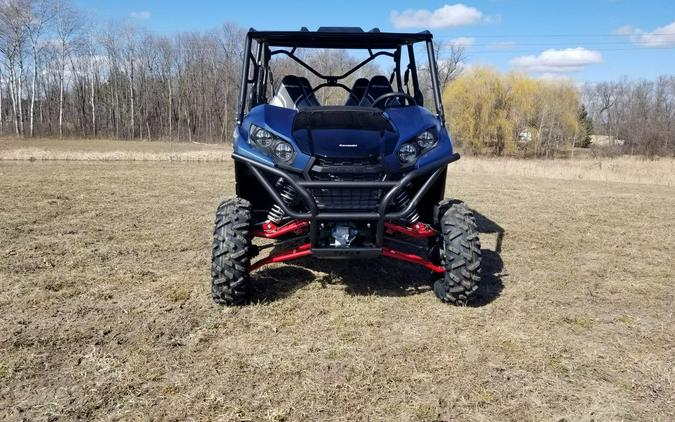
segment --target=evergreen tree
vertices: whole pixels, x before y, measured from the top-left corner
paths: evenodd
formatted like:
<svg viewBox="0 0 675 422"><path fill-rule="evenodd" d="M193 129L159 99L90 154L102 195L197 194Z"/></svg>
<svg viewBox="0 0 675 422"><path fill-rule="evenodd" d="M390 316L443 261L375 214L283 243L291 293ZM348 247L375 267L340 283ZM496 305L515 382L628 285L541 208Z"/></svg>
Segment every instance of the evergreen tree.
<svg viewBox="0 0 675 422"><path fill-rule="evenodd" d="M588 148L591 143L591 135L593 131L593 124L592 120L589 116L585 107L582 103L579 109L579 123L581 134L576 143L575 142L575 147Z"/></svg>

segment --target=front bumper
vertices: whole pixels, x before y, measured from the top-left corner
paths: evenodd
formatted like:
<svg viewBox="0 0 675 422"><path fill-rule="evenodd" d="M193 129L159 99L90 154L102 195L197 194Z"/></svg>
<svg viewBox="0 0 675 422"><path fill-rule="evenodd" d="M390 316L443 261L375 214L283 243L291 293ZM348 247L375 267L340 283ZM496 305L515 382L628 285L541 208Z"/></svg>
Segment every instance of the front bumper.
<svg viewBox="0 0 675 422"><path fill-rule="evenodd" d="M252 173L278 206L282 208L287 215L296 220L306 220L310 222L310 239L309 248L312 254L318 257L366 257L382 254L385 226L385 222L400 219L409 214L417 205L425 194L443 172L448 164L460 159L460 155L456 153L409 172L399 180L393 181L333 181L299 180L289 172L277 167L271 167L236 153L232 153L233 159L247 166ZM323 221L367 221L376 223L376 231L374 248L317 248L319 224ZM322 189L387 189L378 207L377 212L325 212L320 210L315 199L309 189ZM271 174L284 179L295 188L307 211L297 211L288 207L264 173ZM428 174L428 177L413 196L405 209L393 212L387 212L388 207L397 194L413 180Z"/></svg>

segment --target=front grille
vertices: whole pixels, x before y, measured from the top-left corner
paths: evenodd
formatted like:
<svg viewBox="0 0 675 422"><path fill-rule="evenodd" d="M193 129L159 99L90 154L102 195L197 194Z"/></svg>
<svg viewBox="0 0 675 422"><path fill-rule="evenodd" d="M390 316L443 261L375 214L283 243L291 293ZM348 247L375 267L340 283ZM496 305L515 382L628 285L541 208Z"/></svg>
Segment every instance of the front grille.
<svg viewBox="0 0 675 422"><path fill-rule="evenodd" d="M384 168L377 157L361 158L334 158L316 157L314 164L310 170L309 174L312 180L323 181L352 181L363 182L383 180L384 174ZM343 211L376 211L383 194L383 190L378 188L343 189L339 188L315 188L310 190L314 197L320 210Z"/></svg>
<svg viewBox="0 0 675 422"><path fill-rule="evenodd" d="M310 189L316 201L318 208L323 211L327 210L338 211L376 211L382 196L382 189L370 189L366 188L360 189Z"/></svg>
<svg viewBox="0 0 675 422"><path fill-rule="evenodd" d="M372 166L379 165L380 163L377 157L357 158L335 158L321 157L317 157L314 164L318 166L333 166L337 167L346 166L362 166L367 165Z"/></svg>
<svg viewBox="0 0 675 422"><path fill-rule="evenodd" d="M369 181L382 180L384 173L384 168L376 157L366 158L333 158L317 157L310 171L310 176L313 180L328 181Z"/></svg>

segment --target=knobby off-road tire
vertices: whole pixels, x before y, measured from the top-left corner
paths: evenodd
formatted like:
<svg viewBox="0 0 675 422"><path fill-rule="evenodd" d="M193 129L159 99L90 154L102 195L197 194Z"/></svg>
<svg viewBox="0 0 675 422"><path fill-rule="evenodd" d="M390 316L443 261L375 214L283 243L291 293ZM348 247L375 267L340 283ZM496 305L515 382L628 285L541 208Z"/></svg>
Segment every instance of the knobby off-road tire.
<svg viewBox="0 0 675 422"><path fill-rule="evenodd" d="M250 289L249 268L252 255L252 217L251 204L246 200L239 198L231 198L223 201L218 207L216 214L213 236L212 269L212 297L216 303L229 306L243 304L247 301Z"/></svg>
<svg viewBox="0 0 675 422"><path fill-rule="evenodd" d="M446 270L444 276L436 280L433 287L436 296L444 302L459 305L466 305L478 288L477 284L480 280L481 260L481 249L478 229L473 214L464 203L457 201L452 201L441 205L439 215L440 219L438 223L441 237L440 252L441 264Z"/></svg>

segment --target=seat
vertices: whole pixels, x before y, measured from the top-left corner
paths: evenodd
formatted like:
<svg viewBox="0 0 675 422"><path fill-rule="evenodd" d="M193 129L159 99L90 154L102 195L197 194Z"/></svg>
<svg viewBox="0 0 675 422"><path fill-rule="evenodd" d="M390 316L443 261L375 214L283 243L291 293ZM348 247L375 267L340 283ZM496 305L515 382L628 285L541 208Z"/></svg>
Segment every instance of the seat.
<svg viewBox="0 0 675 422"><path fill-rule="evenodd" d="M278 90L274 97L270 100L269 104L275 106L297 110L308 107L321 106L315 96L310 83L306 78L293 75L286 75L280 82Z"/></svg>
<svg viewBox="0 0 675 422"><path fill-rule="evenodd" d="M358 78L354 83L351 89L351 95L350 93L347 100L345 103L346 106L358 106L363 97L365 93L369 83L368 79L364 78Z"/></svg>
<svg viewBox="0 0 675 422"><path fill-rule="evenodd" d="M381 96L385 94L393 92L393 89L389 81L385 76L381 75L375 75L370 81L366 89L362 98L359 103L360 106L372 106L375 100ZM398 101L396 99L392 99L390 103Z"/></svg>
<svg viewBox="0 0 675 422"><path fill-rule="evenodd" d="M305 97L306 102L311 106L315 107L321 105L316 97L312 86L308 79L304 77L299 77L300 84L303 89Z"/></svg>

